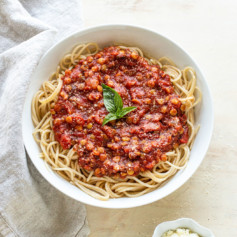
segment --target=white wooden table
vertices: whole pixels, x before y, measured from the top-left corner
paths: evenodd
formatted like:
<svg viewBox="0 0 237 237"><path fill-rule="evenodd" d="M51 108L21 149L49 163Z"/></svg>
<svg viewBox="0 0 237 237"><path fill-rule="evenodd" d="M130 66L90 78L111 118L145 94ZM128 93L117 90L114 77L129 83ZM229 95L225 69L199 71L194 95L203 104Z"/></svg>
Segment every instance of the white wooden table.
<svg viewBox="0 0 237 237"><path fill-rule="evenodd" d="M91 237L118 236L124 237L151 236L157 224L182 217L190 217L207 227L211 228L217 237L237 237L237 231L237 112L237 0L231 0L132 0L83 0L85 26L93 26L98 24L121 23L136 24L153 29L174 40L190 53L202 68L212 92L215 110L215 125L211 145L204 161L191 179L177 191L165 198L152 204L137 208L118 210L103 209L87 206L89 224L91 231Z"/></svg>

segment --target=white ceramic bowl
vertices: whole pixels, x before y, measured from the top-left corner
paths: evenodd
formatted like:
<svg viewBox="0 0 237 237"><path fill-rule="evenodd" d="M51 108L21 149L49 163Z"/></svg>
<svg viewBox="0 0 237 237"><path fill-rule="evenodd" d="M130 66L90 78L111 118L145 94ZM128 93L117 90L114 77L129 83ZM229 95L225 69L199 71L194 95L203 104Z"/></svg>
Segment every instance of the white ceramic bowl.
<svg viewBox="0 0 237 237"><path fill-rule="evenodd" d="M163 234L169 230L174 230L178 228L187 228L198 234L203 237L215 237L211 230L210 230L207 228L202 226L192 219L188 218L182 218L180 219L176 219L178 220L164 222L158 225L156 228L152 237L162 237L162 233Z"/></svg>
<svg viewBox="0 0 237 237"><path fill-rule="evenodd" d="M208 148L213 128L213 112L211 95L206 81L200 69L193 59L179 46L170 40L156 32L138 26L120 25L104 25L81 30L74 34L57 43L45 53L33 75L31 83L26 97L23 114L23 124L22 128L24 144L31 159L35 166L45 179L60 191L72 198L79 201L90 205L107 208L127 208L139 206L154 202L172 193L187 181L194 173L202 162ZM187 167L183 170L179 172L163 186L152 192L136 198L125 198L111 199L107 201L100 201L88 195L66 181L46 166L42 159L39 158L40 148L34 140L32 136L33 126L31 118L31 103L33 96L40 87L43 82L48 79L55 70L60 58L66 53L70 51L73 46L83 42L97 42L101 48L112 44L116 42L140 47L145 52L156 58L166 56L173 60L178 66L182 68L189 65L196 70L198 81L197 83L203 94L203 98L201 103L196 110L196 123L201 125L195 141Z"/></svg>

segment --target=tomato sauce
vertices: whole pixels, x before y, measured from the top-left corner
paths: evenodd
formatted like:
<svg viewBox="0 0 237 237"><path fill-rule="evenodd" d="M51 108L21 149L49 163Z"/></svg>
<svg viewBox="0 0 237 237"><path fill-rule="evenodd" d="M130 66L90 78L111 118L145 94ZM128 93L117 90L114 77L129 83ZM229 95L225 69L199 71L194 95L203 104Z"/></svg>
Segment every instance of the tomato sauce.
<svg viewBox="0 0 237 237"><path fill-rule="evenodd" d="M153 169L156 164L167 159L165 153L177 147L182 143L187 143L189 137L188 132L188 128L184 112L185 108L179 99L179 95L174 92L174 88L168 75L163 72L158 65L149 65L146 59L128 49L123 49L113 46L104 49L96 54L79 61L77 65L71 70L66 70L62 79L63 83L58 99L51 111L53 118L53 129L56 139L64 149L69 149L73 147L77 152L79 165L87 171L93 171L96 176L101 177L106 175L124 178L129 175L135 176L144 171ZM103 83L116 90L120 95L124 103L124 107L136 105L137 109L129 113L122 119L110 122L102 127L103 120L108 113L103 102L103 91L101 85Z"/></svg>

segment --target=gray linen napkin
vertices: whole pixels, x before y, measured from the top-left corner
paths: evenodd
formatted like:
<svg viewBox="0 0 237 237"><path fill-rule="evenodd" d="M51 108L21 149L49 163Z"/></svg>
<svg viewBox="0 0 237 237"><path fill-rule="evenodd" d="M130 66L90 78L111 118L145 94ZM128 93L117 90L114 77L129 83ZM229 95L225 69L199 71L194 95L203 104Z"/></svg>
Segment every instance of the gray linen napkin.
<svg viewBox="0 0 237 237"><path fill-rule="evenodd" d="M34 237L87 236L89 232L86 219L86 213L85 206L65 196L54 188L40 175L26 156L22 139L21 125L22 111L25 97L32 74L40 59L47 49L57 40L82 27L81 8L79 0L72 0L68 1L62 0L0 0L0 236L9 237L13 236L30 237Z"/></svg>

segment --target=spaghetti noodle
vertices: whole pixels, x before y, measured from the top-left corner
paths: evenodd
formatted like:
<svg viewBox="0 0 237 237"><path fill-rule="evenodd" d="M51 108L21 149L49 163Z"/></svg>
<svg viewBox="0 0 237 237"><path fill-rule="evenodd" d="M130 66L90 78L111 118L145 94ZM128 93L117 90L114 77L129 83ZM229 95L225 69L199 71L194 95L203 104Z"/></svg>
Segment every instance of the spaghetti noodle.
<svg viewBox="0 0 237 237"><path fill-rule="evenodd" d="M135 176L129 175L124 178L116 176L106 176L98 177L93 170L89 171L81 167L78 161L78 155L76 151L73 147L69 149L64 149L55 138L55 134L53 130L53 119L50 110L56 102L63 83L61 79L65 74L66 70L71 69L77 65L80 60L85 60L89 55L94 55L99 52L98 44L92 43L87 44L80 44L75 47L72 52L64 56L60 62L55 73L53 73L48 81L45 81L40 89L35 95L32 101L32 118L35 128L33 134L34 138L39 145L42 151L40 156L46 163L50 165L52 169L65 179L85 192L95 198L102 200L108 200L109 198L130 197L138 197L155 189L172 176L179 170L185 168L187 164L194 139L199 127L194 128L194 108L201 99L201 93L198 87L196 87L196 78L195 71L190 67L185 67L182 71L169 59L164 57L157 60L153 58L144 58L152 65L158 65L164 73L169 75L176 94L180 96L180 100L185 108L185 113L187 117L187 124L189 132L189 138L186 144L182 144L166 153L167 159L159 162L150 170L146 170ZM128 49L132 52L136 52L139 56L144 57L142 50L138 48L134 47L119 46L120 49Z"/></svg>

